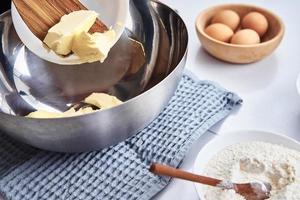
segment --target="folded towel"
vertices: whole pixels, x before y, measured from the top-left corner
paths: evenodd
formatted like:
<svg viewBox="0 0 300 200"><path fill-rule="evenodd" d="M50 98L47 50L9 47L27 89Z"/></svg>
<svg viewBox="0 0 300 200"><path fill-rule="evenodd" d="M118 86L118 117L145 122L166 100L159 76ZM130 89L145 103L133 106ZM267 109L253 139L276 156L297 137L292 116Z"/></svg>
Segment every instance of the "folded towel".
<svg viewBox="0 0 300 200"><path fill-rule="evenodd" d="M225 90L213 83L204 81L197 81L189 75L184 75L175 94L170 101L168 105L152 123L134 136L119 144L103 150L77 154L70 154L56 153L39 150L17 142L0 133L0 191L5 199L22 200L65 199L69 200L78 199L87 200L102 199L116 199L120 200L129 199L149 199L165 187L171 179L157 176L149 172L149 167L152 162L163 163L175 167L179 166L192 143L196 140L214 124L229 114L231 110L240 103L241 99L234 94Z"/></svg>

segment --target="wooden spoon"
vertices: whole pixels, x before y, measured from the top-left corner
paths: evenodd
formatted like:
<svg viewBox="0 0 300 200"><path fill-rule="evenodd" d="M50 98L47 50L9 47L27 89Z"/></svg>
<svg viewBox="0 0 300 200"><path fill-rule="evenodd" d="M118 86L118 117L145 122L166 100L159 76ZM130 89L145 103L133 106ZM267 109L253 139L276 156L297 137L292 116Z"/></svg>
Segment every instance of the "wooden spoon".
<svg viewBox="0 0 300 200"><path fill-rule="evenodd" d="M156 163L151 165L150 170L154 174L167 176L181 179L199 183L212 186L221 188L222 189L227 190L231 189L236 191L235 192L241 195L247 200L264 200L269 198L270 197L271 185L268 183L254 182L241 184L233 183L229 181L224 181L217 179L212 178L198 175L187 172L168 166Z"/></svg>
<svg viewBox="0 0 300 200"><path fill-rule="evenodd" d="M74 11L81 10L87 10L87 8L81 4L78 0L13 0L14 4L25 23L34 35L43 41L49 29L53 26L58 23L63 15L68 14ZM90 31L91 33L98 32L104 32L108 30L107 26L102 22L98 18L96 22L91 28Z"/></svg>

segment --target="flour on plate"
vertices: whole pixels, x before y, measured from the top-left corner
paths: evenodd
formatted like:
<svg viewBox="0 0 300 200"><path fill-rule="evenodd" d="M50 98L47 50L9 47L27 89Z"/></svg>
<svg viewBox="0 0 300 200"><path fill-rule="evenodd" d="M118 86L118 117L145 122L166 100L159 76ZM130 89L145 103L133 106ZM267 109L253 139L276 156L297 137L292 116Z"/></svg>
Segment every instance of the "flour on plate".
<svg viewBox="0 0 300 200"><path fill-rule="evenodd" d="M227 147L220 152L210 160L205 170L204 174L208 176L214 177L219 179L228 180L238 183L244 183L262 181L270 183L272 186L271 196L268 200L300 200L300 152L277 145L261 142L251 142L247 143L242 143ZM236 193L232 190L224 190L207 186L203 186L205 200L246 200L242 196Z"/></svg>

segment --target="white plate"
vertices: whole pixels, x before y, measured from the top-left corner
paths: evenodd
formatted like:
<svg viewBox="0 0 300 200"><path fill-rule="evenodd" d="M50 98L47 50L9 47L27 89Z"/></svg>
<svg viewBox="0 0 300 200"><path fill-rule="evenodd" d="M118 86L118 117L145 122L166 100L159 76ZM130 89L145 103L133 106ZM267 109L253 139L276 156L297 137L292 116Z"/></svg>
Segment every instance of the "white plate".
<svg viewBox="0 0 300 200"><path fill-rule="evenodd" d="M259 141L282 145L288 148L300 151L300 143L292 139L285 136L280 135L268 132L252 130L243 130L239 131L233 132L219 136L218 136L213 139L203 147L197 156L196 160L194 164L194 173L198 174L202 174L209 160L221 150L229 146L239 143L244 143L254 141ZM202 185L195 183L196 190L201 200L205 200L203 196Z"/></svg>
<svg viewBox="0 0 300 200"><path fill-rule="evenodd" d="M129 10L129 0L79 0L86 7L99 13L99 19L107 25L107 27L112 27L116 32L116 40L113 42L116 43L122 34L125 28L126 23L128 18ZM73 55L64 58L60 56L49 50L43 46L43 42L36 37L29 29L17 11L13 3L12 2L11 11L12 19L17 33L22 41L28 49L38 56L42 58L47 61L59 64L66 65L82 64L83 62L77 56Z"/></svg>

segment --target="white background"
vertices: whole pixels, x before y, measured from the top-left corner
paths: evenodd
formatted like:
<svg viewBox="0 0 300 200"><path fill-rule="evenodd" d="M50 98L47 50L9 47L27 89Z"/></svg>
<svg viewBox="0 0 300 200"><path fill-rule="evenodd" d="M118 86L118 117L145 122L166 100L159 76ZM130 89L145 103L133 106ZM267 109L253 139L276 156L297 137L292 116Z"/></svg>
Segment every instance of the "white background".
<svg viewBox="0 0 300 200"><path fill-rule="evenodd" d="M172 8L177 10L187 25L189 33L189 53L186 67L196 74L201 79L205 79L212 80L217 82L227 89L235 92L245 101L240 109L223 121L214 127L196 142L186 157L183 164L182 169L193 171L193 164L198 152L206 142L220 134L235 130L248 129L262 130L287 135L300 141L300 98L296 89L296 81L297 77L300 72L300 1L276 0L229 1L213 0L160 0ZM259 62L245 65L238 65L225 63L215 59L210 56L202 49L196 34L194 22L199 12L204 9L217 4L228 3L237 3L237 2L257 5L268 9L280 16L284 23L286 28L284 39L276 51L270 56ZM193 183L179 180L172 180L167 188L154 198L156 200L195 200L199 199L196 193Z"/></svg>

